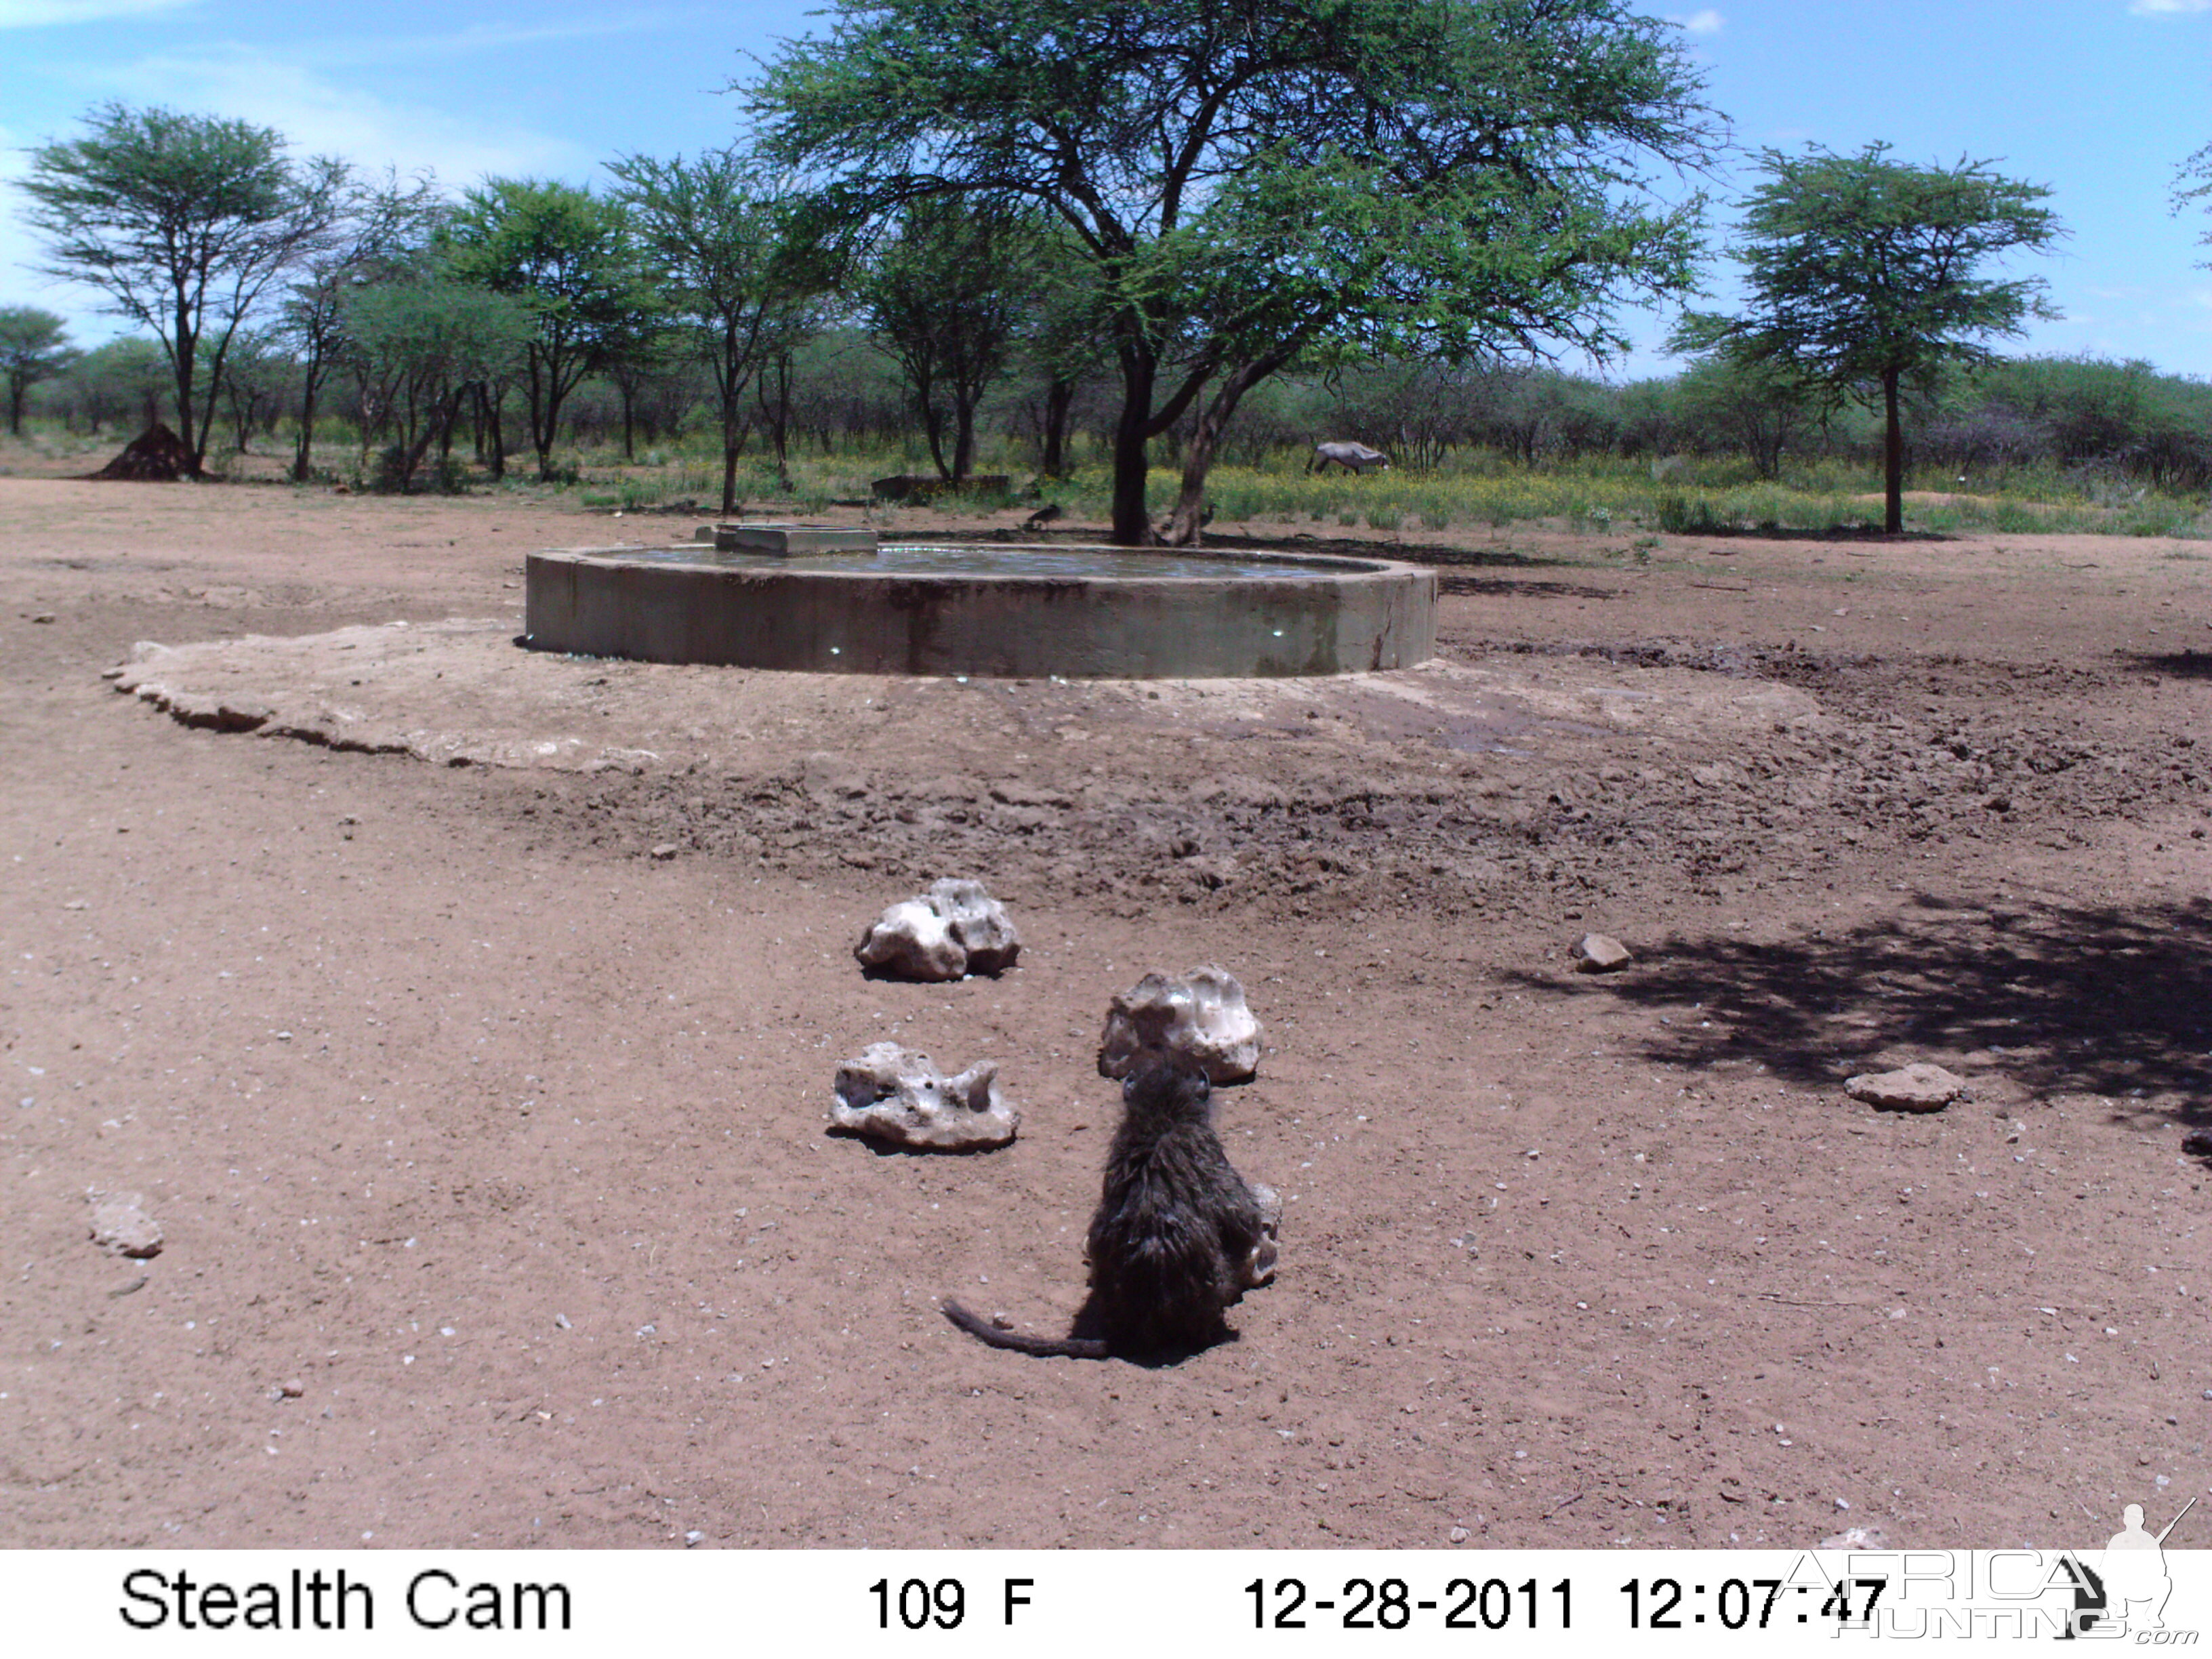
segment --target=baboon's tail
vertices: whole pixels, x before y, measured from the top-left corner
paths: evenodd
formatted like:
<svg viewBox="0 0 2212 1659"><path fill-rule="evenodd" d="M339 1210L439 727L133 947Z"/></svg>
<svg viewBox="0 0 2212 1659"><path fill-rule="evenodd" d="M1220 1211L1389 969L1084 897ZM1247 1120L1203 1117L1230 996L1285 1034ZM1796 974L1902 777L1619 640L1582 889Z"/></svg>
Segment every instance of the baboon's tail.
<svg viewBox="0 0 2212 1659"><path fill-rule="evenodd" d="M1001 1329L948 1297L942 1304L943 1313L953 1324L991 1346L1040 1357L1061 1357L1103 1360L1109 1357L1109 1348L1103 1340L1076 1338L1051 1339L1029 1336Z"/></svg>

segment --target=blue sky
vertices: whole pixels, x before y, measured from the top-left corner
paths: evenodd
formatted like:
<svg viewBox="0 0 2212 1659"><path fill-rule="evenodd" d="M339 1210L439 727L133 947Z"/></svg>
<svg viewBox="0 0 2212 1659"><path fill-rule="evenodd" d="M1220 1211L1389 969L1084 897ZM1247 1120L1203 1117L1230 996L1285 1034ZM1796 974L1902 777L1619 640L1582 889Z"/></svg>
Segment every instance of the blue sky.
<svg viewBox="0 0 2212 1659"><path fill-rule="evenodd" d="M28 269L38 252L5 181L21 173L25 145L76 134L82 112L110 98L245 118L283 131L301 150L339 154L370 167L432 168L451 185L501 173L592 179L613 155L694 153L733 137L739 113L726 87L778 40L807 31L811 0L611 9L567 0L465 9L393 0L373 9L264 0L0 0L0 303L36 303L69 315L86 343L113 331L92 295L53 285ZM2171 372L2212 378L2212 250L2198 241L2212 216L2169 213L2175 166L2212 138L2212 0L1762 0L1657 11L1680 24L1742 146L1853 149L1880 138L1911 162L1992 159L2007 173L2053 187L2052 205L2071 233L2057 256L2022 263L2046 277L2064 320L2040 325L2009 349L2144 358ZM1653 348L1668 319L1632 313L1622 319L1644 347L1614 374L1659 373L1669 367ZM1742 192L1751 173L1742 163L1712 185L1724 205ZM1727 261L1715 261L1715 303L1729 301Z"/></svg>

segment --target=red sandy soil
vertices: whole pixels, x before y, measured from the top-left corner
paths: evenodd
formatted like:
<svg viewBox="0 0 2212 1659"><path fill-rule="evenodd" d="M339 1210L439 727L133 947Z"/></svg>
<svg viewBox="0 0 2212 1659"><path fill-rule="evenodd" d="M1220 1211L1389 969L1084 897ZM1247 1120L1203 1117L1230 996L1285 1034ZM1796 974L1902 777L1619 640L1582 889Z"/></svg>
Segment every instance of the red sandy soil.
<svg viewBox="0 0 2212 1659"><path fill-rule="evenodd" d="M2038 536L1875 542L1673 538L1641 565L1627 542L1519 531L1408 534L1362 545L1445 566L1441 668L1323 684L1103 685L777 677L543 657L516 651L523 552L638 531L519 500L380 501L265 486L131 485L0 478L0 1545L1084 1546L1809 1545L1854 1525L1893 1545L2094 1544L2135 1501L2159 1524L2209 1483L2204 1161L2182 1145L2212 1110L2212 563L2201 544ZM1286 1195L1279 1282L1232 1310L1239 1338L1172 1366L1034 1359L982 1348L939 1316L944 1294L1050 1332L1080 1300L1080 1240L1117 1101L1092 1064L1106 1000L1146 971L1207 962L1240 975L1267 1034L1259 1080L1216 1097L1231 1157ZM891 1034L954 1068L994 1057L1025 1123L1011 1149L968 1158L887 1153L823 1133L836 1061ZM927 988L864 981L849 948L882 908L941 873L979 876L1012 907L1028 946L1001 979ZM1969 1078L1971 1097L1928 1116L1880 1113L1844 1097L1845 1075L1924 1058ZM195 663L176 713L253 707L195 726L104 678L143 641L230 647L143 662L125 686ZM167 1247L136 1262L88 1241L88 1191L141 1193ZM1573 975L1565 947L1596 928L1637 953L1620 976Z"/></svg>

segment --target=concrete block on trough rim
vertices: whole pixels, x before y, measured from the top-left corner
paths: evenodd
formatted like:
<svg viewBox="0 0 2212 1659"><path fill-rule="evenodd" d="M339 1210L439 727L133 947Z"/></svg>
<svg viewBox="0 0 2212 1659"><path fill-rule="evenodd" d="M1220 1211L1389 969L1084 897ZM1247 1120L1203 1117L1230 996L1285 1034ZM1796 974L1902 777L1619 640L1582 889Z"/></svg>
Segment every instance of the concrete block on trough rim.
<svg viewBox="0 0 2212 1659"><path fill-rule="evenodd" d="M716 550L780 556L841 552L876 552L879 543L876 531L868 528L781 524L724 524L714 526L714 540Z"/></svg>

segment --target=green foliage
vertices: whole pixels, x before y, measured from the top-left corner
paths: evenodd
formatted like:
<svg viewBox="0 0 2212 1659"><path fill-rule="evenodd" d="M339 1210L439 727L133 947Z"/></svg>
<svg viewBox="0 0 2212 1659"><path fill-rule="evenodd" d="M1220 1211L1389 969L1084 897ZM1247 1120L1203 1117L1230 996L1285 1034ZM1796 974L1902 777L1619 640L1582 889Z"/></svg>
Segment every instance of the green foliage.
<svg viewBox="0 0 2212 1659"><path fill-rule="evenodd" d="M1121 376L1113 534L1123 543L1150 538L1143 495L1146 445L1198 406L1201 417L1186 451L1185 506L1193 510L1213 447L1244 392L1303 353L1465 352L1544 337L1602 349L1614 343L1607 316L1616 301L1678 292L1689 283L1698 210L1649 207L1640 161L1699 161L1712 142L1692 63L1667 27L1605 0L1346 0L1321 8L1295 0L1165 0L1136 8L1104 0L844 0L823 39L793 43L749 94L772 155L834 173L840 196L866 213L940 194L1024 197L1069 227Z"/></svg>
<svg viewBox="0 0 2212 1659"><path fill-rule="evenodd" d="M241 329L233 337L222 382L222 402L228 415L236 453L243 454L250 450L252 436L257 428L267 432L274 425L278 408L295 392L298 366L272 336L263 331Z"/></svg>
<svg viewBox="0 0 2212 1659"><path fill-rule="evenodd" d="M1958 457L1961 467L1990 467L2004 474L2053 461L2081 472L2137 481L2157 489L2203 489L2212 483L2212 385L2158 373L2143 362L2113 362L2082 357L2038 357L1992 362L1948 393L1936 418L1942 453Z"/></svg>
<svg viewBox="0 0 2212 1659"><path fill-rule="evenodd" d="M339 185L331 233L301 261L279 309L278 332L296 354L298 418L292 477L298 483L309 477L319 400L343 353L342 312L349 293L365 283L391 279L420 259L446 210L429 178L401 180L394 170L379 182L367 182L349 169Z"/></svg>
<svg viewBox="0 0 2212 1659"><path fill-rule="evenodd" d="M32 202L25 219L47 238L46 272L100 288L109 296L108 309L150 330L161 339L174 377L179 432L200 469L231 338L271 282L319 246L334 219L344 164L325 157L295 166L280 134L247 123L110 103L91 112L87 137L32 147L30 168L18 185Z"/></svg>
<svg viewBox="0 0 2212 1659"><path fill-rule="evenodd" d="M113 340L88 352L69 366L52 387L54 400L61 404L73 422L81 416L93 433L112 422L134 422L142 429L165 417L175 386L166 355L155 342L128 337Z"/></svg>
<svg viewBox="0 0 2212 1659"><path fill-rule="evenodd" d="M1613 459L1558 459L1534 470L1478 451L1433 472L1307 476L1285 465L1265 470L1225 465L1214 470L1211 486L1220 520L1252 526L1251 534L1267 535L1272 525L1334 524L1412 531L1413 526L1542 524L1616 537L1646 531L1680 536L1858 533L1878 528L1881 514L1876 477L1864 468L1830 464L1796 471L1779 482L1763 482L1738 458L1689 459L1663 480L1653 480L1648 464ZM2212 532L2212 520L2201 500L2146 493L2106 506L2056 480L2045 496L1950 495L1946 477L1931 474L1911 481L1933 500L1913 507L1911 527L1923 532L2077 532L2202 537ZM1073 514L1098 515L1109 501L1109 477L1093 467L1079 471L1054 491ZM1156 470L1151 483L1157 495L1174 486L1171 476Z"/></svg>
<svg viewBox="0 0 2212 1659"><path fill-rule="evenodd" d="M1661 530L1670 534L1711 533L1723 527L1709 499L1700 495L1693 501L1681 492L1670 490L1659 495L1654 505L1654 514Z"/></svg>
<svg viewBox="0 0 2212 1659"><path fill-rule="evenodd" d="M1748 456L1761 479L1778 477L1784 455L1811 424L1814 402L1802 378L1753 355L1724 346L1708 354L1675 382L1673 399L1678 416L1701 434L1711 434L1722 446Z"/></svg>
<svg viewBox="0 0 2212 1659"><path fill-rule="evenodd" d="M447 456L424 465L422 456L404 442L395 442L380 450L371 468L361 477L360 488L371 494L421 493L446 495L457 495L467 493L467 470Z"/></svg>
<svg viewBox="0 0 2212 1659"><path fill-rule="evenodd" d="M1923 379L1945 365L1989 361L1982 337L2019 333L2024 319L2052 317L2040 278L1997 280L1978 273L2015 248L2044 249L2063 234L2053 213L2037 205L2050 190L1996 175L1984 163L1963 161L1954 167L1923 167L1887 160L1887 146L1875 143L1855 156L1814 149L1800 157L1764 151L1765 181L1748 200L1735 254L1745 264L1754 307L1741 323L1693 314L1677 338L1685 348L1731 342L1753 357L1847 392L1898 373Z"/></svg>
<svg viewBox="0 0 2212 1659"><path fill-rule="evenodd" d="M411 487L416 470L432 445L447 445L465 396L472 387L501 378L522 361L534 333L535 319L516 298L455 279L434 262L404 276L359 289L348 295L342 313L349 356L363 386L363 404L376 429L393 435L371 486L403 491Z"/></svg>
<svg viewBox="0 0 2212 1659"><path fill-rule="evenodd" d="M4 376L7 388L9 432L17 438L22 435L22 412L27 394L33 385L59 374L78 355L66 342L66 321L58 315L31 306L0 307L0 376Z"/></svg>
<svg viewBox="0 0 2212 1659"><path fill-rule="evenodd" d="M923 422L933 459L942 478L963 482L973 470L977 409L984 392L1000 376L1018 330L1035 305L1035 275L1048 238L1035 217L1006 203L984 198L922 198L899 210L863 279L860 294L869 327L899 361ZM952 441L948 460L945 441L949 424Z"/></svg>
<svg viewBox="0 0 2212 1659"><path fill-rule="evenodd" d="M495 178L468 191L440 234L453 275L517 301L533 320L522 374L541 479L549 481L562 404L585 376L602 370L650 331L660 309L651 270L619 204L561 182Z"/></svg>
<svg viewBox="0 0 2212 1659"><path fill-rule="evenodd" d="M780 365L786 384L793 353L820 326L814 302L836 280L842 258L821 217L787 182L761 173L730 150L708 153L692 161L629 156L611 164L635 232L661 274L663 301L714 378L723 439L723 513L736 511L738 457L747 425L744 395L765 368Z"/></svg>
<svg viewBox="0 0 2212 1659"><path fill-rule="evenodd" d="M1753 365L1823 389L1830 398L1881 399L1887 417L1886 527L1901 529L1902 442L1899 394L1906 380L1927 385L1947 366L1990 362L1984 337L2019 333L2026 317L2052 317L2040 278L2000 280L1981 274L1986 265L2015 249L2042 250L2062 234L2054 214L2039 205L2049 190L1999 176L1984 163L1962 161L1954 167L1921 167L1887 160L1887 146L1877 143L1852 156L1813 148L1801 156L1764 151L1765 181L1749 198L1735 254L1745 264L1752 309L1741 320L1690 313L1675 332L1673 348Z"/></svg>

